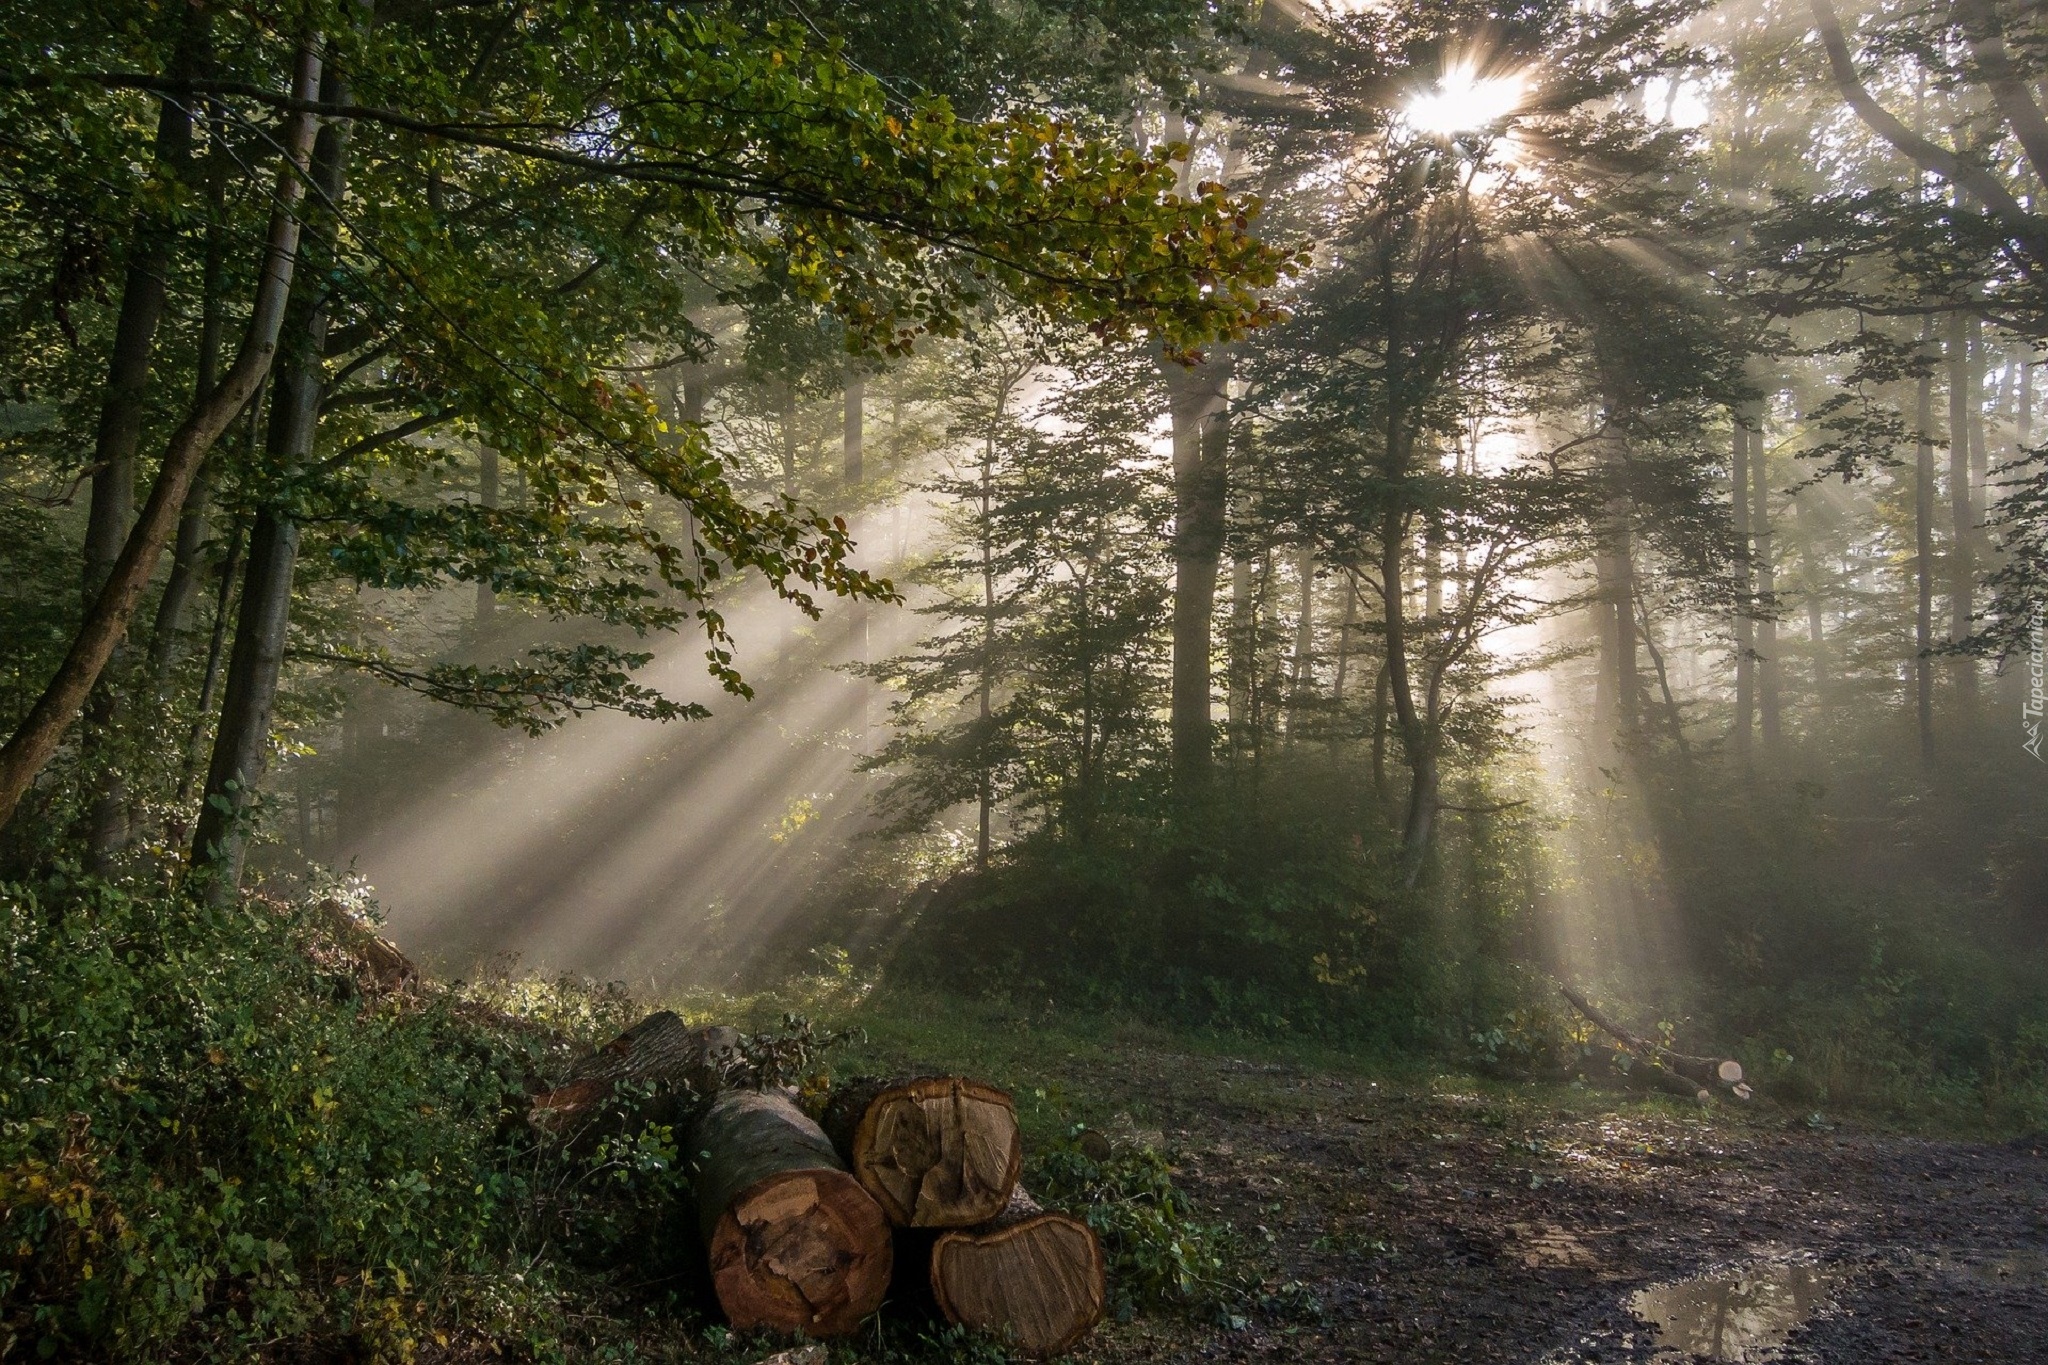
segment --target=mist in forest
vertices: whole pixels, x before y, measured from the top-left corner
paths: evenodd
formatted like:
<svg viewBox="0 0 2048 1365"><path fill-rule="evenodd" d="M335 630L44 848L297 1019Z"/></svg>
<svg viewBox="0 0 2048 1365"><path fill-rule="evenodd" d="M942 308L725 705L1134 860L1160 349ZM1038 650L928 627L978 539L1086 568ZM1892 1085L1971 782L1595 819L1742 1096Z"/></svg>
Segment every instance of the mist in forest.
<svg viewBox="0 0 2048 1365"><path fill-rule="evenodd" d="M908 37L881 9L831 5L796 29L723 5L677 60L614 70L644 101L509 72L467 19L420 50L477 50L479 100L562 105L488 135L360 105L322 44L251 38L236 77L78 75L53 29L46 76L113 120L99 199L73 184L84 114L65 114L7 183L21 230L5 419L10 749L0 768L5 865L336 896L445 974L558 973L660 990L769 988L813 975L1153 1010L1187 1023L1551 1057L1574 1036L1547 982L1575 982L1796 1055L1884 1056L1882 1084L2033 1068L2047 981L2040 604L2048 592L2041 16L2011 4L1203 5L1151 1L1095 16L1034 4ZM761 107L811 110L795 143L759 109L726 127L663 84L699 80L698 50L737 53ZM214 61L210 32L164 36L163 71ZM843 74L850 103L818 113L806 92ZM662 160L647 148L717 146L717 166ZM592 33L590 70L625 60Z"/></svg>

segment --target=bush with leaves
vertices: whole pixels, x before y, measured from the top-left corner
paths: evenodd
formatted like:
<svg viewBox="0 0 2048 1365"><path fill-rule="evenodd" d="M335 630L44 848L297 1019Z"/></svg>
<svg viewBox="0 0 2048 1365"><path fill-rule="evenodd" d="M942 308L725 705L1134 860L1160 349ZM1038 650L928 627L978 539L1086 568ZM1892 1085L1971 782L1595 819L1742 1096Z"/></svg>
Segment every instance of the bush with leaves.
<svg viewBox="0 0 2048 1365"><path fill-rule="evenodd" d="M439 1323L537 1344L557 1338L573 1263L550 1253L561 1249L606 1259L643 1246L648 1230L671 1218L681 1182L672 1134L629 1132L589 1157L542 1148L523 1121L527 1083L566 1048L563 1035L431 989L366 994L313 915L262 899L218 908L158 890L50 877L40 884L0 886L0 974L8 982L0 1040L0 1351L120 1358L242 1354L264 1340L355 1341L371 1354L403 1359Z"/></svg>

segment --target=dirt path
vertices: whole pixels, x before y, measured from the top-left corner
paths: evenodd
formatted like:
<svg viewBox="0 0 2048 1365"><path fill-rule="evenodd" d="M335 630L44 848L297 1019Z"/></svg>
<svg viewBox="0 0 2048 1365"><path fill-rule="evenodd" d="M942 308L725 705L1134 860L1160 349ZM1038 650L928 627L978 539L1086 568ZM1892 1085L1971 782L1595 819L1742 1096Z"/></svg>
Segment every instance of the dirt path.
<svg viewBox="0 0 2048 1365"><path fill-rule="evenodd" d="M2001 1146L1933 1141L1818 1128L1776 1109L1706 1113L1549 1089L1509 1095L1410 1091L1270 1066L1128 1050L1096 1087L1158 1096L1147 1119L1183 1157L1180 1177L1210 1211L1270 1232L1280 1274L1306 1284L1321 1311L1271 1307L1233 1331L1137 1324L1109 1329L1092 1350L1103 1361L1257 1360L1462 1363L1771 1360L1852 1365L1896 1361L2048 1362L2048 1143ZM1648 1329L1631 1307L1671 1319L1663 1334Z"/></svg>

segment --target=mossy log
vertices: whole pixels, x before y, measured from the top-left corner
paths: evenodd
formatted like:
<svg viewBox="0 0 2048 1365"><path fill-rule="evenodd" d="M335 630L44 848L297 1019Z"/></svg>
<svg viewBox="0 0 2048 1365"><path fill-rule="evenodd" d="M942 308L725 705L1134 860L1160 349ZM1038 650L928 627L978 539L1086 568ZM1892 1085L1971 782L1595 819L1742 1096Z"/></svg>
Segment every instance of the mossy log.
<svg viewBox="0 0 2048 1365"><path fill-rule="evenodd" d="M1013 1101L1008 1093L980 1082L958 1077L924 1077L894 1080L862 1079L838 1088L825 1110L823 1125L850 1170L897 1226L939 1228L974 1227L1002 1213L1021 1173L1022 1146Z"/></svg>
<svg viewBox="0 0 2048 1365"><path fill-rule="evenodd" d="M630 1028L608 1044L576 1062L563 1084L533 1097L528 1117L534 1126L557 1136L582 1130L623 1083L647 1085L659 1101L647 1117L686 1127L700 1107L732 1080L741 1066L738 1031L727 1026L691 1027L671 1011L660 1011Z"/></svg>
<svg viewBox="0 0 2048 1365"><path fill-rule="evenodd" d="M1085 1223L1068 1215L1044 1211L1021 1186L1016 1188L1002 1213L981 1227L943 1232L933 1245L930 1273L932 1293L945 1319L1007 1338L1021 1355L1040 1360L1069 1350L1102 1319L1105 1301L1105 1266L1098 1240Z"/></svg>
<svg viewBox="0 0 2048 1365"><path fill-rule="evenodd" d="M700 1233L707 1248L714 1291L734 1329L745 1331L762 1329L826 1337L849 1334L883 1302L892 1268L892 1233L882 1210L845 1168L826 1135L785 1094L734 1089L716 1098L697 1123L691 1143L700 1163L695 1181Z"/></svg>

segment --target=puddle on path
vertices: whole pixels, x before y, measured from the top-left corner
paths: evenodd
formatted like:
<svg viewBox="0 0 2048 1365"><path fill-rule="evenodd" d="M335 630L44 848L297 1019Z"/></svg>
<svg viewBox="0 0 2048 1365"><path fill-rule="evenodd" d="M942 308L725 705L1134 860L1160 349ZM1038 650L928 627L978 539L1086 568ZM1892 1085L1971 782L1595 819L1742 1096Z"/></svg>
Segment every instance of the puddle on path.
<svg viewBox="0 0 2048 1365"><path fill-rule="evenodd" d="M1629 1296L1628 1307L1638 1318L1654 1327L1658 1361L1694 1358L1745 1365L1772 1360L1791 1332L1826 1303L1836 1275L1813 1265L1795 1262L1755 1261L1707 1275L1655 1285Z"/></svg>

